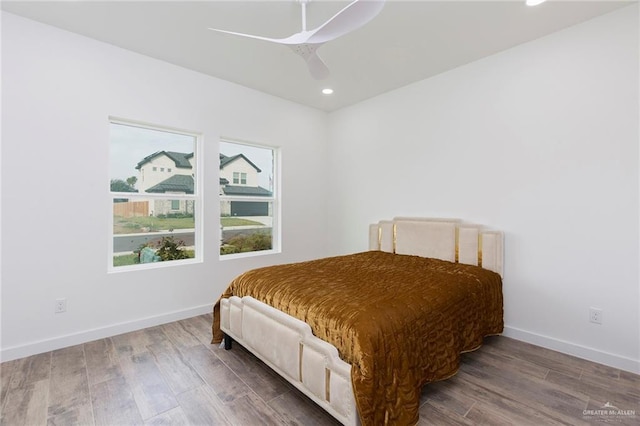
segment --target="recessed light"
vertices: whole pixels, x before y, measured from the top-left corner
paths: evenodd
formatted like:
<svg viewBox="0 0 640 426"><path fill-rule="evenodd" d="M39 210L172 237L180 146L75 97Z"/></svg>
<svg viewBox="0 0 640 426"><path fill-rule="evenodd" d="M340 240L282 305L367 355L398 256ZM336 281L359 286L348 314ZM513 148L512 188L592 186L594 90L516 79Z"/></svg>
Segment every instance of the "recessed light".
<svg viewBox="0 0 640 426"><path fill-rule="evenodd" d="M536 6L546 1L547 0L526 0L526 5L529 6Z"/></svg>
<svg viewBox="0 0 640 426"><path fill-rule="evenodd" d="M322 90L322 93L326 95L330 95L334 93L333 89L329 88L326 88Z"/></svg>

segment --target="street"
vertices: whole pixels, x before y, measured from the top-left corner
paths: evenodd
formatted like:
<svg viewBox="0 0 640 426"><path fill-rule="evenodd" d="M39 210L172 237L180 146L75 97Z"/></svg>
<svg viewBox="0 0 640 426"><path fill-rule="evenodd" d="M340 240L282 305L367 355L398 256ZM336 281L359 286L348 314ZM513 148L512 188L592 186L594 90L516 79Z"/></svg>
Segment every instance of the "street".
<svg viewBox="0 0 640 426"><path fill-rule="evenodd" d="M170 232L141 233L140 234L114 235L114 244L113 251L114 253L131 252L138 249L144 244L151 242L156 243L164 236L173 236L177 242L180 240L184 241L184 246L193 246L195 235L193 231L183 232Z"/></svg>
<svg viewBox="0 0 640 426"><path fill-rule="evenodd" d="M143 233L136 234L114 235L114 244L113 253L131 252L138 249L144 244L151 242L155 245L164 236L173 236L177 241L181 240L184 241L184 246L189 247L194 245L195 236L194 231L190 230L185 232L179 230L172 232L167 231L163 232ZM222 231L223 242L237 235L244 234L250 234L256 232L256 227L234 227ZM264 232L271 233L271 227L260 227L260 232Z"/></svg>

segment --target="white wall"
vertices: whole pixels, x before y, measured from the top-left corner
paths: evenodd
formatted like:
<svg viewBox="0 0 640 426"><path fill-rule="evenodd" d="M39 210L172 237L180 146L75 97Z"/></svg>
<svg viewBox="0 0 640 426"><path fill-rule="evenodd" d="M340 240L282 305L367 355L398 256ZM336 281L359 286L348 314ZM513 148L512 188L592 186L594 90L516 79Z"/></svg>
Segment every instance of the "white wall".
<svg viewBox="0 0 640 426"><path fill-rule="evenodd" d="M310 259L327 255L326 231L325 181L317 176L325 176L327 114L302 106L12 15L2 12L2 321L1 336L2 360L6 360L125 331L210 311L213 303L234 276L247 269L268 264ZM107 273L110 203L108 195L108 116L114 116L203 133L204 137L204 263L125 273ZM218 139L222 136L282 147L282 210L283 254L222 261L218 260L219 229L218 214ZM68 312L54 315L54 299L67 297Z"/></svg>
<svg viewBox="0 0 640 426"><path fill-rule="evenodd" d="M639 210L638 7L632 6L331 114L329 140L331 202L329 243L332 254L366 249L366 224L398 215L458 217L506 231L504 295L507 335L639 372ZM603 308L603 325L588 323L588 307Z"/></svg>

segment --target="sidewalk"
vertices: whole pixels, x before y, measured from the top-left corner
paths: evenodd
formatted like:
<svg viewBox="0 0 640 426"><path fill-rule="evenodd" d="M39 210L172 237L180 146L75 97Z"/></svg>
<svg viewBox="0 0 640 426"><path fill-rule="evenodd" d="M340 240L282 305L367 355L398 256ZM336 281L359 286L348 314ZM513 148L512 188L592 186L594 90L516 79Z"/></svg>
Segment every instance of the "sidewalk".
<svg viewBox="0 0 640 426"><path fill-rule="evenodd" d="M143 231L135 233L121 234L113 234L114 237L116 237L143 236L141 235L147 236L162 235L169 234L194 233L196 229L192 228L187 228L183 229L164 230L154 231L149 231L145 232Z"/></svg>

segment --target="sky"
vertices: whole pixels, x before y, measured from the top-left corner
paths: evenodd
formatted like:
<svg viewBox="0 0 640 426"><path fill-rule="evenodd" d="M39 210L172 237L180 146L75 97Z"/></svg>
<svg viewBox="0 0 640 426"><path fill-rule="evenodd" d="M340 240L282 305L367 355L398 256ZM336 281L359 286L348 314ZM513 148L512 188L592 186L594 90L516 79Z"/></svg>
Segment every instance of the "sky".
<svg viewBox="0 0 640 426"><path fill-rule="evenodd" d="M110 129L110 179L118 179L125 180L132 176L138 177L138 171L134 168L144 158L158 151L171 151L185 153L194 152L196 137L162 130L157 130L116 123L112 123ZM242 153L260 169L259 178L259 185L266 189L270 189L269 179L273 174L273 150L269 148L264 148L236 143L226 142L220 142L220 153L230 156ZM218 162L213 167L219 167Z"/></svg>

